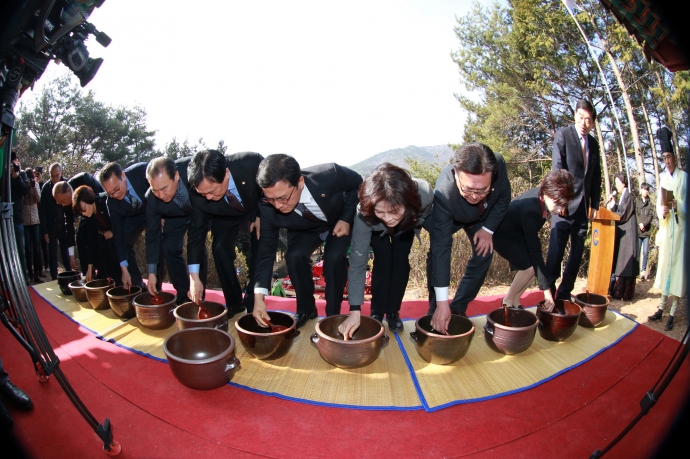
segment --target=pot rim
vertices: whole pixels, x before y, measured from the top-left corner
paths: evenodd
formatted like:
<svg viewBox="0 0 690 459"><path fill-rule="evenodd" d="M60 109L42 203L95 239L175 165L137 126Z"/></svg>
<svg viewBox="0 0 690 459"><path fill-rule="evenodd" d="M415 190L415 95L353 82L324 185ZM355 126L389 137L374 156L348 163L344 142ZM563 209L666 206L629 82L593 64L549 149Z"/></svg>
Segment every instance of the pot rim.
<svg viewBox="0 0 690 459"><path fill-rule="evenodd" d="M78 279L76 280L71 282L67 285L71 288L85 288L85 284L86 284L82 279Z"/></svg>
<svg viewBox="0 0 690 459"><path fill-rule="evenodd" d="M494 327L498 327L500 329L508 331L512 330L516 331L529 330L538 326L539 322L538 317L533 313L524 309L520 310L525 312L534 316L535 320L534 324L529 326L523 327L510 327L497 323L490 318L490 314L496 311L502 311L504 308L498 308L491 311L486 315L486 320L487 326L490 322Z"/></svg>
<svg viewBox="0 0 690 459"><path fill-rule="evenodd" d="M110 289L115 283L115 282L111 280L107 285L98 287L90 286L88 284L102 281L107 279L96 279L98 280L93 280L84 284L84 288L88 290L100 290L106 288Z"/></svg>
<svg viewBox="0 0 690 459"><path fill-rule="evenodd" d="M473 327L467 332L462 334L454 335L446 335L434 333L429 332L423 329L419 325L419 321L423 318L427 316L432 316L432 314L427 314L423 316L415 321L415 330L431 338L447 339L451 339L456 338L465 337L472 333L474 333L476 328L474 323L469 318L462 316L456 316L461 318L470 322Z"/></svg>
<svg viewBox="0 0 690 459"><path fill-rule="evenodd" d="M195 327L176 331L165 339L163 345L163 349L166 357L180 363L195 365L205 364L214 362L226 357L235 350L235 341L233 337L224 331L218 329L205 327ZM185 359L174 355L167 349L168 341L179 333L189 332L195 330L204 330L208 332L219 332L227 335L230 339L230 346L221 353L209 358L198 360L193 360Z"/></svg>
<svg viewBox="0 0 690 459"><path fill-rule="evenodd" d="M573 298L574 300L578 301L582 303L581 307L592 307L596 308L607 307L610 303L609 298L603 295L591 293L588 294L591 296L595 296L603 298L606 302L603 304L593 304L585 301L579 298L581 295L584 296L588 295L586 292L575 295Z"/></svg>
<svg viewBox="0 0 690 459"><path fill-rule="evenodd" d="M173 305L173 309L177 306L175 302L178 295L167 292L159 292L159 294L165 294L172 295L172 298L170 300L158 305L147 305L139 303L136 300L139 296L146 295L152 296L147 292L143 292L136 296L132 299L132 303L135 307L152 309L165 307L166 309Z"/></svg>
<svg viewBox="0 0 690 459"><path fill-rule="evenodd" d="M277 332L262 333L249 331L243 328L239 324L239 320L240 320L247 316L252 316L252 313L246 313L239 317L235 322L235 327L238 332L244 333L251 336L263 337L264 336L278 336L283 335L288 333L296 328L296 322L293 316L283 312L279 311L266 310L267 313L281 314L286 316L292 319L292 325L285 330Z"/></svg>
<svg viewBox="0 0 690 459"><path fill-rule="evenodd" d="M106 291L106 296L111 299L126 299L130 297L131 297L133 300L134 296L138 296L141 292L141 288L137 286L132 286L132 289L139 289L139 292L130 293L126 295L113 295L109 292L117 288L122 288L117 286Z"/></svg>
<svg viewBox="0 0 690 459"><path fill-rule="evenodd" d="M194 302L189 301L177 306L173 311L173 314L176 320L180 320L185 322L196 323L209 323L218 319L227 314L227 307L221 303L215 302L209 302L212 303L218 304L223 307L223 311L219 314L215 316L205 319L190 319L179 316L177 312L178 309L189 304L195 304ZM208 302L202 300L202 304Z"/></svg>
<svg viewBox="0 0 690 459"><path fill-rule="evenodd" d="M350 346L361 344L367 344L375 341L381 338L386 333L383 324L372 318L367 316L361 316L359 321L365 320L376 321L381 327L377 334L369 338L358 340L344 340L331 337L322 332L320 326L323 321L338 317L347 317L350 315L344 314L330 316L320 320L315 327L315 332L320 339L324 339L327 341L339 344L343 344Z"/></svg>
<svg viewBox="0 0 690 459"><path fill-rule="evenodd" d="M543 305L545 304L545 300L543 300L538 303L537 308L537 313L545 314L554 318L568 318L570 319L578 317L583 313L583 307L574 302L569 302L577 306L578 306L579 310L577 314L556 314L553 312L548 312L543 309ZM564 300L567 301L569 300Z"/></svg>

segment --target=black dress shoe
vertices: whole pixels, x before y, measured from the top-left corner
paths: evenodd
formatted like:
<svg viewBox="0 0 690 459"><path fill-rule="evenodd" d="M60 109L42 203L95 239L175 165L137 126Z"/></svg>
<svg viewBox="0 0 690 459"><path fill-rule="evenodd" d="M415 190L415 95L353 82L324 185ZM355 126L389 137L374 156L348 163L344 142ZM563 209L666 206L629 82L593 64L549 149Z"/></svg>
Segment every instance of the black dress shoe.
<svg viewBox="0 0 690 459"><path fill-rule="evenodd" d="M142 292L147 292L147 286L143 281L136 285L140 288ZM161 291L163 290L159 289L157 290Z"/></svg>
<svg viewBox="0 0 690 459"><path fill-rule="evenodd" d="M384 314L374 313L372 313L370 317L380 322L383 322L384 318Z"/></svg>
<svg viewBox="0 0 690 459"><path fill-rule="evenodd" d="M386 314L386 318L388 325L389 330L392 332L401 332L404 328L403 323L400 318L398 313L393 313L391 314Z"/></svg>
<svg viewBox="0 0 690 459"><path fill-rule="evenodd" d="M176 301L176 305L179 306L183 304L191 301L186 295L182 296L178 295Z"/></svg>
<svg viewBox="0 0 690 459"><path fill-rule="evenodd" d="M239 305L232 307L228 307L228 314L227 312L228 319L232 318L235 314L242 313L246 310L244 304L239 304Z"/></svg>
<svg viewBox="0 0 690 459"><path fill-rule="evenodd" d="M9 412L1 400L0 403L0 429L10 429L13 425L13 420Z"/></svg>
<svg viewBox="0 0 690 459"><path fill-rule="evenodd" d="M656 321L661 320L663 314L661 309L657 309L657 310L654 315L648 316L648 321Z"/></svg>
<svg viewBox="0 0 690 459"><path fill-rule="evenodd" d="M4 399L8 401L17 408L26 411L33 409L33 403L27 394L21 389L9 381L6 381L0 388L0 392Z"/></svg>
<svg viewBox="0 0 690 459"><path fill-rule="evenodd" d="M429 308L426 314L427 315L433 315L435 311L435 309L433 308Z"/></svg>
<svg viewBox="0 0 690 459"><path fill-rule="evenodd" d="M310 313L302 314L298 313L293 316L296 322L296 328L300 328L304 326L308 320L316 319L318 317L316 308L315 310L314 310Z"/></svg>
<svg viewBox="0 0 690 459"><path fill-rule="evenodd" d="M666 324L665 329L666 331L670 331L673 329L674 321L674 316L669 316L668 320Z"/></svg>

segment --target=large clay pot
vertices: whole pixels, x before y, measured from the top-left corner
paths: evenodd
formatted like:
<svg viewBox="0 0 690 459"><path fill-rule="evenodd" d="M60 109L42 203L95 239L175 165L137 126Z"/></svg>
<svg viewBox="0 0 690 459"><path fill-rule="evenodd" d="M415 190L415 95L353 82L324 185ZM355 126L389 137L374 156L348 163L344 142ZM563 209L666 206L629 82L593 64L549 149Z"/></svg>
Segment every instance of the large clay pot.
<svg viewBox="0 0 690 459"><path fill-rule="evenodd" d="M128 289L121 287L116 287L111 289L106 292L110 307L115 314L119 317L128 319L135 316L135 310L133 304L134 298L139 295L142 291L141 287L133 286Z"/></svg>
<svg viewBox="0 0 690 459"><path fill-rule="evenodd" d="M340 368L356 368L368 365L375 361L380 354L382 348L388 343L389 339L384 333L384 326L378 321L366 316L360 316L360 326L349 341L345 341L342 334L338 330L338 326L347 319L349 315L337 315L323 319L316 324L316 331L311 337L311 341L317 348L322 358L328 363Z"/></svg>
<svg viewBox="0 0 690 459"><path fill-rule="evenodd" d="M548 312L543 309L544 301L539 302L537 309L537 316L539 320L538 329L541 337L547 340L559 342L564 340L571 336L577 328L582 310L580 306L572 302L565 300L555 300L555 306L553 312Z"/></svg>
<svg viewBox="0 0 690 459"><path fill-rule="evenodd" d="M69 287L70 283L79 279L81 279L81 273L74 271L65 271L58 274L57 279L58 284L60 289L63 294L68 295L72 295L72 292Z"/></svg>
<svg viewBox="0 0 690 459"><path fill-rule="evenodd" d="M225 305L216 302L206 301L202 301L201 305L209 312L211 317L206 319L198 319L199 306L195 303L191 302L187 302L174 309L174 316L176 320L177 329L182 330L188 328L196 328L203 327L220 329L227 332L228 326L227 309Z"/></svg>
<svg viewBox="0 0 690 459"><path fill-rule="evenodd" d="M266 328L259 326L254 318L251 314L246 314L239 318L235 323L236 328L241 342L247 353L260 360L270 360L280 358L287 354L293 343L295 337L300 336L300 331L296 329L296 322L292 316L284 313L273 311L267 312L274 326L283 326L287 329L272 333L270 328Z"/></svg>
<svg viewBox="0 0 690 459"><path fill-rule="evenodd" d="M168 292L159 292L158 295L163 298L163 303L157 305L151 304L151 295L148 293L143 293L135 297L133 301L137 319L143 327L154 330L159 330L168 328L175 323L175 319L173 312L176 306L176 295Z"/></svg>
<svg viewBox="0 0 690 459"><path fill-rule="evenodd" d="M73 281L69 284L69 287L76 300L80 302L88 302L86 294L85 285L85 281L80 279Z"/></svg>
<svg viewBox="0 0 690 459"><path fill-rule="evenodd" d="M106 291L112 288L116 285L112 279L102 279L91 281L85 284L86 295L89 303L94 310L103 310L109 308L109 303L106 295Z"/></svg>
<svg viewBox="0 0 690 459"><path fill-rule="evenodd" d="M580 315L579 325L588 328L597 327L603 323L605 319L609 301L607 297L601 295L588 293L580 293L575 298L575 303L582 307L584 313Z"/></svg>
<svg viewBox="0 0 690 459"><path fill-rule="evenodd" d="M411 338L415 341L415 347L420 356L425 360L433 364L444 365L453 363L464 357L468 350L475 333L475 327L471 320L465 317L456 315L452 315L448 327L448 335L432 332L431 321L432 315L426 315L416 321L415 327L416 331L410 333Z"/></svg>
<svg viewBox="0 0 690 459"><path fill-rule="evenodd" d="M522 309L508 308L508 321L511 326L505 326L504 310L502 307L487 314L484 329L484 337L487 344L496 352L509 355L517 354L526 350L530 347L534 339L538 323L538 319L533 313Z"/></svg>
<svg viewBox="0 0 690 459"><path fill-rule="evenodd" d="M230 381L240 366L240 362L235 355L235 341L231 336L223 331L212 328L190 328L175 332L166 339L163 344L163 349L167 357L169 365L173 374L178 381L189 388L200 390L208 390L221 387Z"/></svg>

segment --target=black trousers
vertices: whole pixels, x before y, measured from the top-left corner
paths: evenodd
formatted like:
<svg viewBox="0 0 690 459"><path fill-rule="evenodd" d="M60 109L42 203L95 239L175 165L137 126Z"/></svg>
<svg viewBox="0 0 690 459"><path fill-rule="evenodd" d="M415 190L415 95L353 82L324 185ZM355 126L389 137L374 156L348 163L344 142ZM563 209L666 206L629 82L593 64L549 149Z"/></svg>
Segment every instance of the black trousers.
<svg viewBox="0 0 690 459"><path fill-rule="evenodd" d="M58 244L59 246L60 252L65 269L70 270L69 252L68 248L70 244L67 240L68 238L64 232L48 232L49 240L48 244L49 254L49 268L52 281L57 279L58 263Z"/></svg>
<svg viewBox="0 0 690 459"><path fill-rule="evenodd" d="M374 252L374 258L371 281L372 295L371 305L373 314L391 314L398 313L403 299L409 278L410 269L409 256L414 239L414 231L410 230L394 236L380 233L372 233L370 244Z"/></svg>
<svg viewBox="0 0 690 459"><path fill-rule="evenodd" d="M242 225L237 219L233 219L214 216L211 221L212 243L212 251L217 274L218 274L228 310L239 309L244 306L250 314L254 305L254 295L252 287L244 292L238 280L234 262L236 258L235 248L237 239ZM248 261L247 285L254 285L255 273L255 262L258 250L258 243L255 230L251 234L251 255Z"/></svg>
<svg viewBox="0 0 690 459"><path fill-rule="evenodd" d="M314 287L312 272L311 255L323 242L318 232L304 230L298 231L288 231L287 235L288 245L286 256L286 263L291 282L294 286L297 300L297 314L308 314L315 310ZM341 237L333 236L331 227L325 241L323 265L323 273L326 283L325 289L326 307L326 316L339 315L348 273L348 264L347 253L351 240L351 234Z"/></svg>
<svg viewBox="0 0 690 459"><path fill-rule="evenodd" d="M183 255L184 237L188 229L188 224L165 227L161 236L161 255L165 260L167 267L170 280L177 293L177 298L187 298L190 287L190 283L187 271L187 265ZM200 276L202 283L206 284L206 272L207 268L206 257L205 256L201 266ZM158 280L162 282L162 273L159 273Z"/></svg>
<svg viewBox="0 0 690 459"><path fill-rule="evenodd" d="M571 244L567 262L562 274L561 282L557 290L555 299L561 299L570 300L582 259L588 226L588 221L583 200L574 215L564 218L557 216L552 217L549 246L546 264L546 269L551 279L556 279L561 276L560 269L568 239Z"/></svg>
<svg viewBox="0 0 690 459"><path fill-rule="evenodd" d="M473 242L473 237L477 231L483 231L481 224L477 224L469 227L464 227L467 236L472 249L472 255L468 261L466 268L455 295L450 304L451 312L459 314L466 315L468 304L475 299L480 289L484 282L486 275L491 264L493 254L482 256L478 255L476 248ZM429 297L430 311L435 311L436 307L436 301L435 292L433 286L429 283L428 287L429 291ZM432 280L431 258L433 254L429 250L427 258L427 278ZM457 227L455 231L459 230L461 227Z"/></svg>
<svg viewBox="0 0 690 459"><path fill-rule="evenodd" d="M138 241L146 227L146 220L144 220L139 227L132 231L125 234L125 241L127 248L128 271L131 278L132 285L137 286L142 283L142 275L136 259L136 255L134 247L137 241Z"/></svg>

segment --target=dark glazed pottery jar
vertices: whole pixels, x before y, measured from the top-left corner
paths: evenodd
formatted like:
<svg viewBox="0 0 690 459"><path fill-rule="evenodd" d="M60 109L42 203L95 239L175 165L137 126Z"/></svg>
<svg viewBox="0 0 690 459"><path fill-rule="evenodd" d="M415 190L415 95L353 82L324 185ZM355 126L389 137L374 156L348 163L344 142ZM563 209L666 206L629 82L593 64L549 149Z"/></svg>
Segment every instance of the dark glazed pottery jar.
<svg viewBox="0 0 690 459"><path fill-rule="evenodd" d="M363 367L372 363L378 358L383 347L388 343L389 339L384 333L384 327L379 321L363 315L360 320L360 326L349 341L345 341L342 334L338 330L338 326L347 319L348 315L337 315L323 319L316 324L316 331L311 337L311 341L317 348L322 358L328 363L337 367L346 369Z"/></svg>
<svg viewBox="0 0 690 459"><path fill-rule="evenodd" d="M151 304L151 295L148 293L142 293L134 298L134 305L137 319L143 327L154 330L160 330L168 328L175 323L175 319L173 312L176 306L176 295L168 292L159 292L159 296L163 298L163 303L158 305Z"/></svg>
<svg viewBox="0 0 690 459"><path fill-rule="evenodd" d="M216 302L206 301L202 301L201 305L210 313L211 317L206 319L198 319L199 306L195 303L191 302L187 302L174 309L174 315L178 330L182 330L188 328L196 328L203 327L220 329L227 332L228 326L227 309L225 305Z"/></svg>
<svg viewBox="0 0 690 459"><path fill-rule="evenodd" d="M63 294L68 295L72 295L72 292L69 287L70 283L79 279L81 279L81 273L74 271L65 271L58 274L57 279L58 284L60 289Z"/></svg>
<svg viewBox="0 0 690 459"><path fill-rule="evenodd" d="M575 303L579 305L583 308L583 313L580 317L579 325L585 327L590 328L599 326L604 322L609 302L608 298L602 295L587 293L580 293L575 298Z"/></svg>
<svg viewBox="0 0 690 459"><path fill-rule="evenodd" d="M296 329L296 322L292 316L284 313L269 310L268 314L273 325L287 327L286 329L278 332L271 332L271 328L266 328L259 326L254 318L251 314L246 314L241 317L234 323L241 342L247 353L256 358L262 360L272 360L282 357L287 354L292 345L295 338L300 335L300 331Z"/></svg>
<svg viewBox="0 0 690 459"><path fill-rule="evenodd" d="M509 355L517 354L526 350L530 347L534 339L538 323L537 317L532 313L526 310L520 309L508 308L508 321L511 326L505 326L504 310L502 307L487 314L484 329L484 337L487 344L496 352Z"/></svg>
<svg viewBox="0 0 690 459"><path fill-rule="evenodd" d="M135 316L135 310L133 305L133 301L135 297L142 293L142 289L137 286L133 286L128 289L121 287L117 287L110 289L106 292L110 307L115 314L119 317L128 319Z"/></svg>
<svg viewBox="0 0 690 459"><path fill-rule="evenodd" d="M565 340L573 334L577 328L582 310L580 306L572 302L565 300L555 300L555 307L552 312L548 312L543 309L544 301L539 302L537 309L537 316L539 320L538 330L542 338L551 341L559 342Z"/></svg>
<svg viewBox="0 0 690 459"><path fill-rule="evenodd" d="M173 374L178 381L187 387L198 390L209 390L221 387L230 381L240 366L240 362L235 355L235 341L231 336L223 331L212 328L190 328L175 332L166 339L163 344L163 349L167 357L169 365Z"/></svg>
<svg viewBox="0 0 690 459"><path fill-rule="evenodd" d="M103 310L109 308L109 303L106 294L107 290L112 288L116 285L112 279L102 279L98 280L94 280L85 284L86 295L89 303L94 310Z"/></svg>
<svg viewBox="0 0 690 459"><path fill-rule="evenodd" d="M417 320L415 325L416 331L410 333L411 338L415 341L415 347L420 356L429 363L441 365L446 365L456 362L465 356L470 347L471 342L475 333L475 327L471 320L465 317L452 314L448 328L448 335L432 332L431 321L432 315L427 315Z"/></svg>
<svg viewBox="0 0 690 459"><path fill-rule="evenodd" d="M80 279L73 281L69 284L69 287L76 300L80 302L88 302L87 295L86 297L85 282Z"/></svg>

